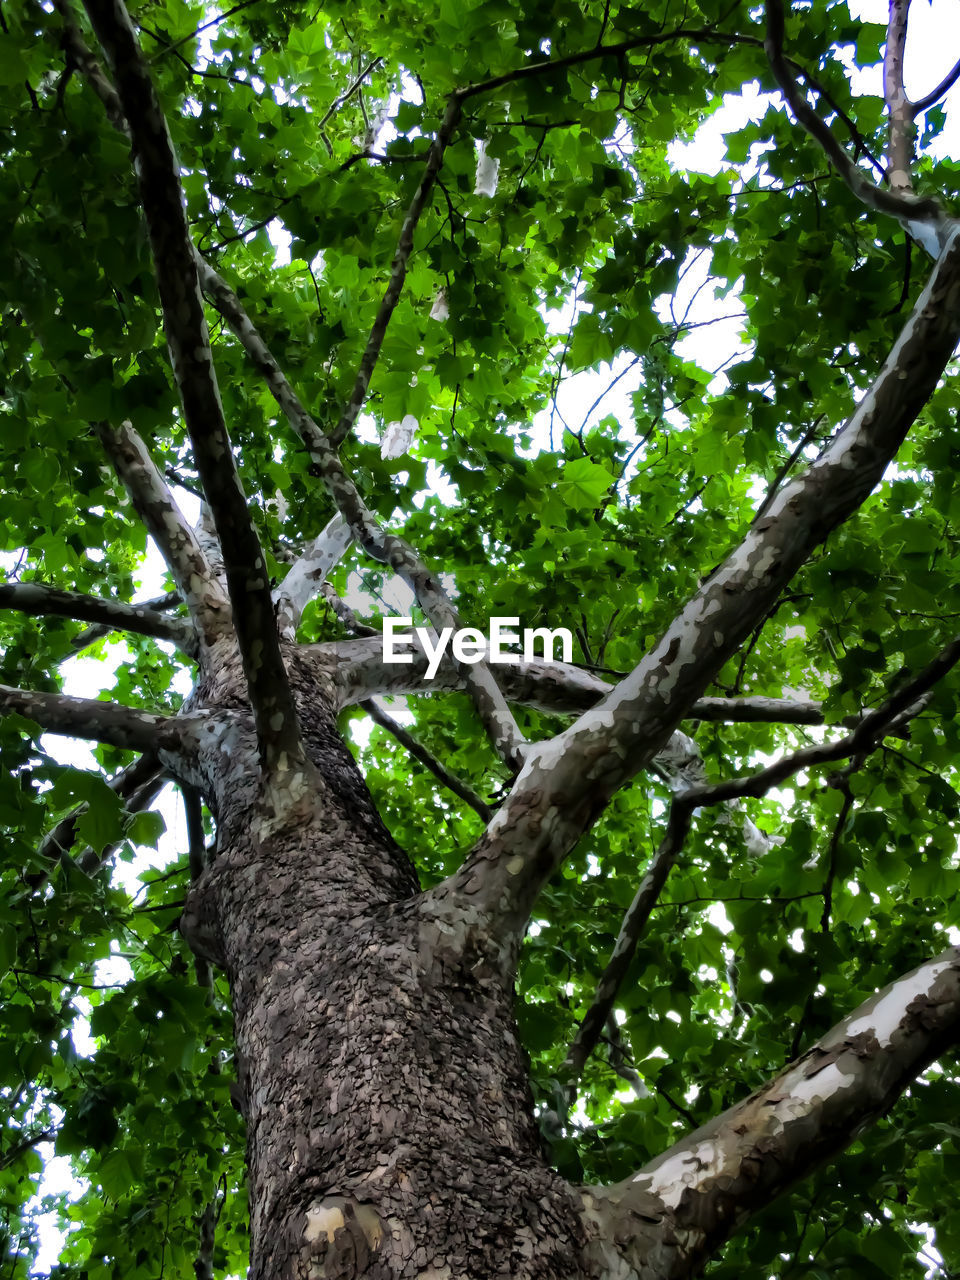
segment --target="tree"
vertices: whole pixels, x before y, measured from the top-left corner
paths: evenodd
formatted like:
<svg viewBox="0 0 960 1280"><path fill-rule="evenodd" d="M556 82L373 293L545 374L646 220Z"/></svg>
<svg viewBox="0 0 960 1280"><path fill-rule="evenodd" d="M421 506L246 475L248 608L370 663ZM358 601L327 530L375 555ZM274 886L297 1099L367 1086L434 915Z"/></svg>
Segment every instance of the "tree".
<svg viewBox="0 0 960 1280"><path fill-rule="evenodd" d="M909 0L891 0L887 25L853 22L846 6L552 4L362 2L197 4L10 0L0 12L4 207L10 234L2 269L3 680L3 1203L7 1275L26 1276L34 1250L41 1151L71 1156L84 1189L48 1200L68 1230L56 1277L222 1276L373 1277L439 1280L921 1274L925 1229L946 1276L960 1266L955 1193L960 1005L956 852L958 388L950 364L960 333L960 169L933 153L958 67L911 99L903 86ZM762 118L728 134L719 173L686 172L671 147L753 80L770 96ZM111 869L161 833L151 807L168 779L182 792L190 845L131 895ZM575 652L504 660L479 642L432 656L444 630L489 633L495 619L575 634ZM690 352L694 268L743 339L722 376ZM63 664L78 652L110 657L99 698L63 694ZM397 662L383 640L400 582L418 632ZM163 597L134 599L148 532L169 572ZM93 741L96 768L59 764L41 733ZM852 93L856 65L882 72L883 97ZM590 402L568 420L570 382L591 369ZM88 1015L95 1051L76 1051L77 1019ZM190 493L203 500L195 526L180 511Z"/></svg>

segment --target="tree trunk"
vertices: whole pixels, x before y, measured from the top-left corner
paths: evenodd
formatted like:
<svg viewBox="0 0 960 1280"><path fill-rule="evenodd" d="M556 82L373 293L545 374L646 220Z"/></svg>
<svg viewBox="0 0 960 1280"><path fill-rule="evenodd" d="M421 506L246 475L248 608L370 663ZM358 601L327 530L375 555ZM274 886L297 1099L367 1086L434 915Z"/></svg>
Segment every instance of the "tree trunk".
<svg viewBox="0 0 960 1280"><path fill-rule="evenodd" d="M205 790L218 822L218 856L191 894L183 926L193 946L226 968L233 993L240 1102L247 1119L252 1280L402 1276L427 1280L565 1280L583 1274L581 1199L545 1162L530 1096L526 1056L518 1041L513 1015L514 959L465 912L460 925L432 910L430 896L422 896L409 860L386 831L311 672L291 659L306 742L321 779L317 802L296 829L271 833L269 809L255 786L256 752L251 715L211 716ZM241 706L238 666L229 681L208 682L198 689L198 703Z"/></svg>

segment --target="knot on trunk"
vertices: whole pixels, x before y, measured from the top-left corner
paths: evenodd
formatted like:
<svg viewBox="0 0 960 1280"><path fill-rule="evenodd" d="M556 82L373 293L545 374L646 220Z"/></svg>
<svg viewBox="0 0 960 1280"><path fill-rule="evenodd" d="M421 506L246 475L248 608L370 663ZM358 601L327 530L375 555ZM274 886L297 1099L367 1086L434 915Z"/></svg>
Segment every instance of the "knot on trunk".
<svg viewBox="0 0 960 1280"><path fill-rule="evenodd" d="M380 1249L384 1239L384 1227L378 1214L372 1206L342 1197L329 1197L313 1203L306 1212L302 1240L300 1276L305 1280L352 1280L365 1274L373 1257Z"/></svg>

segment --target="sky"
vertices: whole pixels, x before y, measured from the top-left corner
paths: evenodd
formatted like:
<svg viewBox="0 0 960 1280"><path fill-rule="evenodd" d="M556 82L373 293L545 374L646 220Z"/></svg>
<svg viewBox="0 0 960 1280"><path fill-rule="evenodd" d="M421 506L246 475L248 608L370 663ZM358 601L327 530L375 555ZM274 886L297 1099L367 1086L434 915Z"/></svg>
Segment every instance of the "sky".
<svg viewBox="0 0 960 1280"><path fill-rule="evenodd" d="M911 98L923 97L944 77L960 54L960 0L913 0L905 65L906 89ZM723 164L723 135L764 114L771 100L753 84L710 118L691 143L674 147L670 158L677 167L713 173ZM165 865L187 844L182 809L171 786L166 789L159 807L168 828L156 851L144 849L135 863L117 863L116 879L135 890L138 878L148 867ZM683 349L704 368L718 368L739 349L737 321L693 331L683 342ZM589 406L619 367L580 375L561 386L558 407L570 425L578 425ZM64 665L64 692L79 696L95 696L107 679L104 664L82 656ZM932 149L939 156L960 156L960 110L949 110L960 103L960 88L955 87L945 101L948 123ZM82 743L46 735L43 746L58 760L81 767L95 767L91 751ZM140 576L140 598L148 598L163 591L163 564L152 543ZM52 1148L43 1153L47 1161L43 1193L76 1187L66 1159L53 1157ZM604 401L600 414L612 413L629 422L631 413L630 393L637 384L627 376ZM37 1274L43 1275L57 1261L61 1237L52 1222L45 1224ZM885 0L850 0L851 14L862 21L886 23ZM719 305L705 288L691 307L689 320L715 319ZM881 67L858 71L854 86L859 93L880 93ZM692 266L684 282L685 294L677 300L682 307L704 278L703 267ZM549 434L549 411L543 411L534 424L534 434L545 448ZM116 959L106 967L100 980L119 980L124 976L125 962ZM74 1036L79 1052L91 1052L94 1046L81 1022ZM196 519L198 505L193 497L180 491L177 495L189 519ZM551 313L551 325L564 326L570 323L570 312ZM724 314L737 310L735 292L720 305ZM111 663L123 659L123 647L117 644L111 654ZM405 596L397 595L397 612L404 612Z"/></svg>

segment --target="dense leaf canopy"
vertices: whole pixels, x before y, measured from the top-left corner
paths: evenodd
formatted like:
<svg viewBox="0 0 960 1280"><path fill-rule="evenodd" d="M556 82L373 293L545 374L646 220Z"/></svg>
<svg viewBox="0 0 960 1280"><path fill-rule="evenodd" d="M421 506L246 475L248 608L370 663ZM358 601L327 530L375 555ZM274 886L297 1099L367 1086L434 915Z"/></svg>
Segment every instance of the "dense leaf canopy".
<svg viewBox="0 0 960 1280"><path fill-rule="evenodd" d="M631 5L591 0L454 0L202 4L160 0L130 9L177 148L194 244L232 286L320 427L333 431L349 401L402 231L450 94L471 85L416 226L404 282L344 462L371 511L443 576L465 623L485 631L494 615L574 631L574 662L610 680L634 667L693 591L745 534L762 500L815 456L872 381L929 271L924 253L895 219L866 207L784 106L764 48L764 13L722 0ZM928 664L957 632L960 384L945 377L874 494L808 561L707 693L817 701L827 727L687 720L697 750L677 772L659 764L620 791L538 899L521 966L517 1014L556 1167L575 1181L614 1181L757 1086L870 993L956 938L957 676L945 675L901 732L843 761L811 767L739 806L703 806L644 930L574 1104L563 1066L679 785L717 783L834 736ZM242 1122L231 1106L229 995L200 986L176 926L190 876L187 850L166 839L150 870L116 875L160 838L163 821L128 809L107 782L134 754L99 745L89 767L68 766L31 720L13 713L1 721L0 1273L31 1275L42 1208L67 1232L56 1277L190 1277L205 1204L217 1201L216 1275L242 1274L246 1252ZM0 361L0 545L8 583L38 583L121 602L138 599L147 535L106 457L96 424L132 422L187 506L200 484L172 376L130 149L62 34L70 22L96 51L86 20L63 5L10 0L0 9ZM888 1118L730 1243L711 1276L921 1276L918 1250L931 1228L947 1275L960 1269L958 1065L950 1056L919 1079ZM210 308L211 342L236 461L275 584L335 511L310 458L232 332ZM888 141L878 77L887 27L852 19L847 3L822 3L788 12L784 48L798 85L864 175L880 182ZM103 696L157 713L177 711L193 665L166 640L89 633L87 622L0 610L0 682L55 693L77 652L101 659ZM430 885L457 868L484 822L360 707L343 717L381 814ZM387 703L428 752L493 807L510 784L464 692ZM366 625L411 608L388 571L354 546L329 577ZM929 152L946 118L936 103L921 117L915 191L956 203L960 167ZM685 168L683 141L748 85L756 119L733 113L713 172ZM336 640L344 625L322 596L305 608L299 639ZM69 1156L81 1184L36 1202L44 1160ZM520 708L519 725L530 739L557 733L566 720ZM418 426L407 451L391 458L380 437L412 414ZM43 836L83 804L72 832Z"/></svg>

